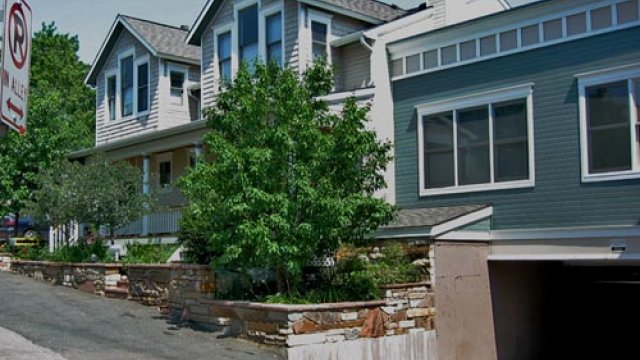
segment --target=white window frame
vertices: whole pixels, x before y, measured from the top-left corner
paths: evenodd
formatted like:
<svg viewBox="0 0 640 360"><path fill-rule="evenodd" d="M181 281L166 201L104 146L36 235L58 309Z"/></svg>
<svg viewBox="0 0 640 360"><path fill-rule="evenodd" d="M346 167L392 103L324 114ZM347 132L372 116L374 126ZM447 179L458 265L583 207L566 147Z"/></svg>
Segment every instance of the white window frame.
<svg viewBox="0 0 640 360"><path fill-rule="evenodd" d="M238 70L240 65L239 52L239 12L246 8L257 4L258 19L260 19L261 4L261 0L245 0L234 4L234 25L232 33L232 73L234 77ZM258 41L258 51L260 51L260 36L261 30L259 26L258 31L259 36Z"/></svg>
<svg viewBox="0 0 640 360"><path fill-rule="evenodd" d="M106 117L105 118L107 123L112 123L118 120L120 112L119 105L119 92L118 85L119 87L118 74L118 70L112 69L113 70L106 71L104 75L104 105ZM115 114L114 118L112 121L109 106L108 81L109 78L115 78L115 104L114 108Z"/></svg>
<svg viewBox="0 0 640 360"><path fill-rule="evenodd" d="M161 191L170 191L174 184L174 171L173 152L165 152L167 153L156 154L156 168L158 176L157 179L157 184ZM160 164L164 162L169 162L170 166L170 180L168 185L163 186L160 183Z"/></svg>
<svg viewBox="0 0 640 360"><path fill-rule="evenodd" d="M117 75L117 92L118 108L119 110L117 114L116 121L124 121L129 120L136 117L136 80L136 70L135 63L136 57L135 48L130 48L118 54ZM133 69L133 110L132 114L123 117L122 110L121 100L122 96L122 68L121 64L123 59L128 57L132 57L133 59L132 63Z"/></svg>
<svg viewBox="0 0 640 360"><path fill-rule="evenodd" d="M633 87L633 83L640 81L640 62L632 65L607 69L583 74L575 75L578 79L580 134L581 164L581 177L583 183L636 179L640 178L640 168L638 151L640 147L637 141L638 132L639 116L635 105L637 93L637 87ZM603 85L616 82L624 81L626 79L628 86L629 106L631 141L631 161L632 169L630 170L591 174L589 172L588 124L587 113L587 109L586 88L599 85Z"/></svg>
<svg viewBox="0 0 640 360"><path fill-rule="evenodd" d="M269 16L274 15L279 12L281 13L281 32L282 36L281 43L281 63L284 68L285 64L285 27L284 6L283 1L278 1L278 2L265 7L259 8L259 53L265 64L268 62L267 55L267 41L266 20Z"/></svg>
<svg viewBox="0 0 640 360"><path fill-rule="evenodd" d="M214 53L214 81L219 84L221 84L221 80L222 78L219 70L218 41L218 37L223 34L229 32L231 36L231 67L232 77L235 72L234 67L234 63L235 53L234 47L235 35L234 24L231 22L226 24L219 26L214 27L213 31Z"/></svg>
<svg viewBox="0 0 640 360"><path fill-rule="evenodd" d="M417 116L418 163L419 179L419 193L421 197L444 195L462 193L489 191L535 187L535 164L533 90L533 84L525 84L447 100L423 104L416 106ZM454 115L454 123L457 123L456 111L471 108L478 106L489 106L489 115L490 183L467 185L458 185L457 152L457 139L454 127L454 177L455 185L450 187L431 189L425 188L424 141L423 135L424 131L423 118L426 116L451 111ZM519 99L526 99L527 107L527 120L529 163L529 179L501 182L495 182L494 178L495 174L494 157L493 112L493 104Z"/></svg>
<svg viewBox="0 0 640 360"><path fill-rule="evenodd" d="M332 63L332 54L331 43L333 39L332 34L332 22L333 16L329 14L311 9L308 10L307 28L308 32L307 36L309 47L309 63L313 63L314 60L313 55L313 40L312 23L316 22L324 24L327 26L327 61L330 66Z"/></svg>
<svg viewBox="0 0 640 360"><path fill-rule="evenodd" d="M177 108L184 108L188 107L188 96L187 92L189 79L189 71L188 67L172 63L168 65L168 74L167 72L169 87L169 103L172 107ZM181 104L174 102L174 98L171 93L172 88L171 79L171 73L173 72L182 73L184 76L183 88L182 99Z"/></svg>
<svg viewBox="0 0 640 360"><path fill-rule="evenodd" d="M139 58L134 58L134 116L144 116L150 114L151 102L151 69L150 56L146 55ZM147 64L148 93L147 94L147 110L138 113L138 101L139 103L138 94L138 80L139 76L138 71L139 65Z"/></svg>

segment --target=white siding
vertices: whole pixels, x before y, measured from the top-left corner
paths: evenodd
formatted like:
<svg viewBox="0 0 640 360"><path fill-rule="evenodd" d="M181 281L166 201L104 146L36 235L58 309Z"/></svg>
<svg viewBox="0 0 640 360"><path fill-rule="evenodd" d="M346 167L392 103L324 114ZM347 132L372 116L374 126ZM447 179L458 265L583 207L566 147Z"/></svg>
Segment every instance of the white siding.
<svg viewBox="0 0 640 360"><path fill-rule="evenodd" d="M127 31L123 30L97 79L96 130L96 145L100 145L127 137L136 135L157 129L159 125L158 73L158 62L157 58L150 56L150 104L150 111L148 115L124 121L121 120L109 121L107 112L108 112L105 94L105 73L113 70L117 70L118 66L118 54L133 48L135 49L135 57L139 58L150 54L144 46L140 43Z"/></svg>

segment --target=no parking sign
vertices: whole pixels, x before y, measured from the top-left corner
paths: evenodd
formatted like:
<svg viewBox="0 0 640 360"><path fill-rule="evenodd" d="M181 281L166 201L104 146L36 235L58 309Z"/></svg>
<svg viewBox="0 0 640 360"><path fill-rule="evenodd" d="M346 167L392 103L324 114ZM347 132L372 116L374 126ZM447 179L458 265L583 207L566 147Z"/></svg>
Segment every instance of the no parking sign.
<svg viewBox="0 0 640 360"><path fill-rule="evenodd" d="M2 52L2 72L0 78L0 120L10 128L22 134L26 132L27 113L29 86L29 75L31 55L32 30L32 10L26 0L5 0L4 37Z"/></svg>

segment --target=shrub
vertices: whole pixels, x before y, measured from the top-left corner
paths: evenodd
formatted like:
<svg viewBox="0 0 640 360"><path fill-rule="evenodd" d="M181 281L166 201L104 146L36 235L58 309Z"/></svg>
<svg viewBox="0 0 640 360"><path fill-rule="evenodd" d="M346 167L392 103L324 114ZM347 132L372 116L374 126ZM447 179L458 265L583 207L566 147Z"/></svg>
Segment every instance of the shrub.
<svg viewBox="0 0 640 360"><path fill-rule="evenodd" d="M127 247L127 254L123 259L123 263L134 264L153 264L166 263L176 250L178 249L179 245L175 244L129 244Z"/></svg>

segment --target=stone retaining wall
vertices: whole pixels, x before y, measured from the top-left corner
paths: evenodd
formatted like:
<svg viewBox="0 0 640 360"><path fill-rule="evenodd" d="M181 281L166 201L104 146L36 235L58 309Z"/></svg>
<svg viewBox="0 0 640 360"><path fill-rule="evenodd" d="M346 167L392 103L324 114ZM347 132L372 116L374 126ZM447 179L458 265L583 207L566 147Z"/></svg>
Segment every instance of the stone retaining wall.
<svg viewBox="0 0 640 360"><path fill-rule="evenodd" d="M70 287L86 292L104 296L105 290L109 277L119 276L122 266L119 264L91 264L63 263L28 261L13 261L11 264L11 270L15 273L33 278L37 280L46 281L54 285L58 285Z"/></svg>
<svg viewBox="0 0 640 360"><path fill-rule="evenodd" d="M190 299L175 310L180 312L183 319L218 326L228 335L241 336L256 342L290 348L316 344L335 343L366 338L378 338L399 335L406 335L410 332L432 330L434 326L435 312L433 294L428 283L418 283L390 286L385 288L385 299L381 301L357 302L310 305L275 305L258 303L225 301L216 301L210 298Z"/></svg>
<svg viewBox="0 0 640 360"><path fill-rule="evenodd" d="M182 303L186 303L188 299L205 299L213 297L214 288L214 276L209 266L199 265L169 264L165 265L128 265L127 270L129 285L129 299L146 305L157 306L168 311L171 299L175 308L179 308Z"/></svg>
<svg viewBox="0 0 640 360"><path fill-rule="evenodd" d="M12 256L11 258L11 254L1 253L0 254L0 271L10 271Z"/></svg>

